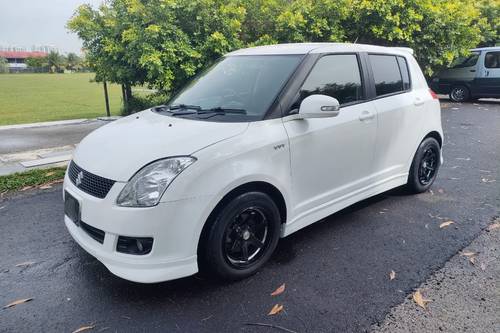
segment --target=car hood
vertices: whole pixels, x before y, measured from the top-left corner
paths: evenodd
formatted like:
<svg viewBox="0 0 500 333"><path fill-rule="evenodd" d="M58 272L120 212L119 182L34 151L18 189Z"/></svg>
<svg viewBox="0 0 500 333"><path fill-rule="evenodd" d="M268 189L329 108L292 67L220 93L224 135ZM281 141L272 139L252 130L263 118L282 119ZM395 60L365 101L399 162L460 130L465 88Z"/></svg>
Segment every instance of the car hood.
<svg viewBox="0 0 500 333"><path fill-rule="evenodd" d="M150 110L146 110L136 114L117 120L94 131L82 140L75 151L73 158L77 165L94 174L117 181L127 181L141 168L152 161L167 157L192 154L197 151L221 141L242 133L247 129L249 123L225 123L177 118L158 114Z"/></svg>

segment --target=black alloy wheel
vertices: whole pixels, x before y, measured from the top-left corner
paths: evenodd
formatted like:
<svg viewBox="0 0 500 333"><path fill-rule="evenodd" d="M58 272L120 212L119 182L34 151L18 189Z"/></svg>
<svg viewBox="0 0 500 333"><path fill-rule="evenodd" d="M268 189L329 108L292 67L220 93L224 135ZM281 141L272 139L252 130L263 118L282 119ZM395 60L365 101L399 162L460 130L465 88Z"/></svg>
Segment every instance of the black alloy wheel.
<svg viewBox="0 0 500 333"><path fill-rule="evenodd" d="M257 207L251 207L245 209L235 216L233 222L228 224L226 228L223 247L224 256L230 265L236 268L246 268L259 259L269 245L270 239L268 236L268 221L264 213Z"/></svg>
<svg viewBox="0 0 500 333"><path fill-rule="evenodd" d="M429 146L425 151L421 160L418 172L418 178L421 184L425 186L432 182L433 179L437 170L437 166L439 162L439 153L434 146Z"/></svg>
<svg viewBox="0 0 500 333"><path fill-rule="evenodd" d="M279 209L270 196L264 193L255 191L241 194L230 200L221 204L215 211L207 223L202 233L198 250L200 272L227 280L238 280L254 274L269 259L277 245L280 236L281 220Z"/></svg>
<svg viewBox="0 0 500 333"><path fill-rule="evenodd" d="M441 148L438 141L434 137L429 137L423 140L416 152L409 171L407 187L411 193L421 193L427 191L432 185L436 178L440 166L441 152Z"/></svg>

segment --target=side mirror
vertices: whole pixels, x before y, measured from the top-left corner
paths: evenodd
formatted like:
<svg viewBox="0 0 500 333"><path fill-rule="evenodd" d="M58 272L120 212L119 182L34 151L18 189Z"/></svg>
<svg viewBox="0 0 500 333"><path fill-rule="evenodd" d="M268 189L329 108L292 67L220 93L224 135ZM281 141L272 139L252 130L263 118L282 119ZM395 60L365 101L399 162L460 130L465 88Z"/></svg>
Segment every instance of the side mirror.
<svg viewBox="0 0 500 333"><path fill-rule="evenodd" d="M298 115L300 119L313 118L336 117L340 111L340 104L338 100L330 96L322 95L316 94L318 95L311 95L307 97L301 102Z"/></svg>

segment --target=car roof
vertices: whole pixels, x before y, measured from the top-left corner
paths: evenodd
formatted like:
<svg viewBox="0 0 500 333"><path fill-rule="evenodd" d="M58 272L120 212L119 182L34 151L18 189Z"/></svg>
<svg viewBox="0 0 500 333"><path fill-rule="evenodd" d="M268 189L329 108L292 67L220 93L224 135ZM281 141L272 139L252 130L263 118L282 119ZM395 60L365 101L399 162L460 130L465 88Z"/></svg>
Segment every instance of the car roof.
<svg viewBox="0 0 500 333"><path fill-rule="evenodd" d="M355 52L391 53L389 54L407 55L412 53L411 49L407 48L391 47L387 47L363 44L343 43L291 43L289 44L282 44L261 46L237 50L227 54L227 56L263 55L298 55L312 53L332 53Z"/></svg>
<svg viewBox="0 0 500 333"><path fill-rule="evenodd" d="M500 51L500 46L496 46L492 47L484 47L471 49L470 51Z"/></svg>

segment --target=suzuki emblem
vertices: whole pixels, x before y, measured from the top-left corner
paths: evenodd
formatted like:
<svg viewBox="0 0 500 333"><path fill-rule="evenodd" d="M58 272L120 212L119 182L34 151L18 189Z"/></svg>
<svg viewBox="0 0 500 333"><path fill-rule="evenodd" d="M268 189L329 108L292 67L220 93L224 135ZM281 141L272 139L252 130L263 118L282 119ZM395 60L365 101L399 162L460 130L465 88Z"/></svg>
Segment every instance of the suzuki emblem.
<svg viewBox="0 0 500 333"><path fill-rule="evenodd" d="M81 184L84 177L83 171L80 171L77 176L76 181L75 179L75 183L77 187Z"/></svg>

